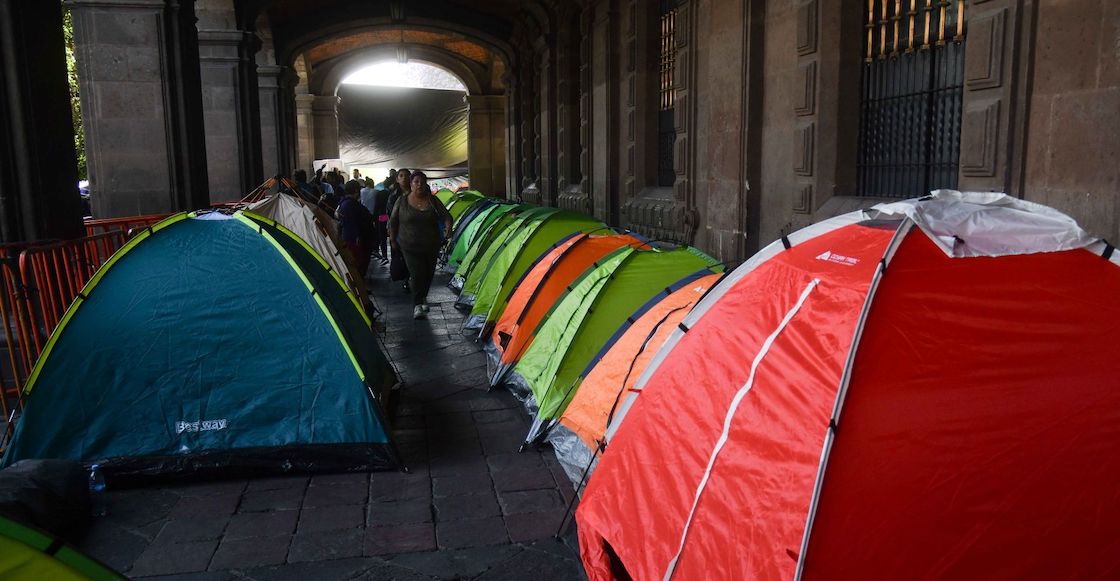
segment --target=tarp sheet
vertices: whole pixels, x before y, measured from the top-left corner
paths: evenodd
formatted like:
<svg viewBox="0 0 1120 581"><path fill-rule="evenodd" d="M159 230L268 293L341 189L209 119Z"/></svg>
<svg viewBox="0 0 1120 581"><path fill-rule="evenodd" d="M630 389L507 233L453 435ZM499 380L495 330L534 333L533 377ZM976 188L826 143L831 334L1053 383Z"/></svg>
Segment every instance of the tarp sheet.
<svg viewBox="0 0 1120 581"><path fill-rule="evenodd" d="M466 94L454 91L344 84L339 87L339 142L342 161L348 166L370 166L421 169L432 178L466 175L468 130Z"/></svg>

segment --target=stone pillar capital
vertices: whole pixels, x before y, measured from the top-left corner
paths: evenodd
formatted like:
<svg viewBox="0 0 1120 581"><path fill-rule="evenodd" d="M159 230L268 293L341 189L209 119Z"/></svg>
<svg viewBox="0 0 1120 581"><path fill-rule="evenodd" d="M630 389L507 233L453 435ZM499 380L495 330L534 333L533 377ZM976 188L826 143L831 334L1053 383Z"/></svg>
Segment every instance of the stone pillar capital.
<svg viewBox="0 0 1120 581"><path fill-rule="evenodd" d="M335 95L309 95L311 98L311 104L314 111L318 114L336 114L338 105L342 99Z"/></svg>

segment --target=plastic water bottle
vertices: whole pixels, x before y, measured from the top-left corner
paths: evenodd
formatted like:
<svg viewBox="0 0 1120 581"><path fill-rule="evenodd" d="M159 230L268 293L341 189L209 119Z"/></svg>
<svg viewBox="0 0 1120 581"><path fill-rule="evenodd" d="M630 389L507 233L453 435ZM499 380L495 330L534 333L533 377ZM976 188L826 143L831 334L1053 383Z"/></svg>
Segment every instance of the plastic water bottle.
<svg viewBox="0 0 1120 581"><path fill-rule="evenodd" d="M105 496L107 487L105 477L97 463L91 466L89 478L89 491L90 497L91 515L95 517L102 517L107 515L107 505Z"/></svg>

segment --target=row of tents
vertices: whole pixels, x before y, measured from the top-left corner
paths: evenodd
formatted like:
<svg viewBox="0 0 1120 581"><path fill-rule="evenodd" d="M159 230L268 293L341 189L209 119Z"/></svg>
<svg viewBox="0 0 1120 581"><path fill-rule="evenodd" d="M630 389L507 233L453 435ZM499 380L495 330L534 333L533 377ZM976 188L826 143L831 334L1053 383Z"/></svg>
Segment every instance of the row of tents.
<svg viewBox="0 0 1120 581"><path fill-rule="evenodd" d="M548 439L577 487L587 481L576 516L584 565L591 579L686 579L1109 578L1120 568L1114 530L1120 511L1114 490L1120 471L1120 358L1120 257L1109 243L1089 236L1070 218L1049 208L998 194L939 191L927 197L847 214L784 236L726 275L716 261L690 248L670 248L569 212L492 200L475 200L462 212L445 257L471 328L490 355L492 384L506 384L524 399L535 419L524 443Z"/></svg>

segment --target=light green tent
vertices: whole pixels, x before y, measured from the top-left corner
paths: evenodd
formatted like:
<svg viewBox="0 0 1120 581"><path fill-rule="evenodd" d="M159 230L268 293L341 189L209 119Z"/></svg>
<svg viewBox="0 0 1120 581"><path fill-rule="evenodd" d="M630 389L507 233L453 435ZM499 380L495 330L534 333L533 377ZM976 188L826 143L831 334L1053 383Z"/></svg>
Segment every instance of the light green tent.
<svg viewBox="0 0 1120 581"><path fill-rule="evenodd" d="M536 209L534 205L518 205L510 210L502 213L485 228L480 230L468 247L456 271L449 284L456 292L462 289L466 277L478 262L481 257L494 241L497 238L504 234L507 228L514 224L522 213Z"/></svg>
<svg viewBox="0 0 1120 581"><path fill-rule="evenodd" d="M524 228L536 228L544 218L562 211L556 208L546 207L531 207L519 214L481 248L473 261L466 270L460 269L459 273L463 273L463 280L457 305L462 306L468 306L473 305L474 297L481 285L484 276L496 255L505 249L507 243L515 237Z"/></svg>
<svg viewBox="0 0 1120 581"><path fill-rule="evenodd" d="M450 203L455 194L451 189L443 188L434 194L446 207Z"/></svg>
<svg viewBox="0 0 1120 581"><path fill-rule="evenodd" d="M469 250L475 247L474 243L484 236L490 226L502 216L508 213L525 209L527 206L515 204L496 204L483 209L475 216L464 215L464 220L469 220L462 228L462 232L452 240L452 245L447 257L446 270L453 273L458 270Z"/></svg>
<svg viewBox="0 0 1120 581"><path fill-rule="evenodd" d="M473 190L466 190L455 194L450 198L449 203L444 203L456 223L460 217L465 214L470 207L486 198L487 197Z"/></svg>
<svg viewBox="0 0 1120 581"><path fill-rule="evenodd" d="M688 247L671 250L641 249L625 246L607 256L585 272L555 304L536 331L536 338L515 366L509 380L515 389L532 398L531 407L537 407L536 418L525 442L531 442L540 435L542 427L560 416L573 396L594 357L599 354L627 319L658 293L682 279L704 269L717 273L720 269L716 260Z"/></svg>
<svg viewBox="0 0 1120 581"><path fill-rule="evenodd" d="M51 535L0 517L0 579L19 581L62 580L66 581L75 580L113 581L126 579L111 569Z"/></svg>
<svg viewBox="0 0 1120 581"><path fill-rule="evenodd" d="M466 329L480 329L480 336L484 334L487 326L497 320L504 309L510 294L525 273L541 256L552 248L560 241L578 233L605 230L607 226L600 221L585 215L567 211L562 211L543 216L540 220L529 221L513 234L480 274L478 287L474 291L472 311L465 324ZM471 290L471 281L468 277L460 300Z"/></svg>

